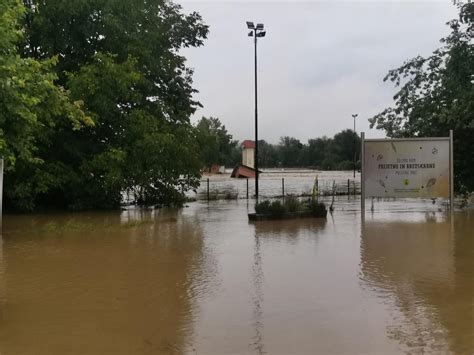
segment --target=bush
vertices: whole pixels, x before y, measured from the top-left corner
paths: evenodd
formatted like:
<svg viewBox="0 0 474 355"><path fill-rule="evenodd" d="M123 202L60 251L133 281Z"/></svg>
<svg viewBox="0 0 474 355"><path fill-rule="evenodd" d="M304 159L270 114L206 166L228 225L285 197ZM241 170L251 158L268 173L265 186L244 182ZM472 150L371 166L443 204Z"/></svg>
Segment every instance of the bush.
<svg viewBox="0 0 474 355"><path fill-rule="evenodd" d="M321 202L314 200L315 201L310 201L309 208L313 215L318 216L326 215L327 211L325 204L322 202Z"/></svg>
<svg viewBox="0 0 474 355"><path fill-rule="evenodd" d="M299 201L297 197L293 196L287 196L284 203L286 208L288 212L295 212L299 211L303 209L302 206L301 202Z"/></svg>
<svg viewBox="0 0 474 355"><path fill-rule="evenodd" d="M336 165L336 170L346 171L348 170L352 170L354 167L354 163L353 161L349 161L345 160L345 161L340 162L337 164Z"/></svg>
<svg viewBox="0 0 474 355"><path fill-rule="evenodd" d="M269 212L270 202L269 200L265 200L265 201L260 202L255 205L255 210L257 214L268 214Z"/></svg>
<svg viewBox="0 0 474 355"><path fill-rule="evenodd" d="M277 216L278 217L283 215L286 211L284 204L283 204L278 200L274 200L276 201L271 202L269 206L269 214L273 216Z"/></svg>
<svg viewBox="0 0 474 355"><path fill-rule="evenodd" d="M283 215L286 211L286 208L284 204L283 204L278 200L276 200L271 202L267 200L256 204L255 209L256 213L258 214L262 214L274 216L279 217Z"/></svg>

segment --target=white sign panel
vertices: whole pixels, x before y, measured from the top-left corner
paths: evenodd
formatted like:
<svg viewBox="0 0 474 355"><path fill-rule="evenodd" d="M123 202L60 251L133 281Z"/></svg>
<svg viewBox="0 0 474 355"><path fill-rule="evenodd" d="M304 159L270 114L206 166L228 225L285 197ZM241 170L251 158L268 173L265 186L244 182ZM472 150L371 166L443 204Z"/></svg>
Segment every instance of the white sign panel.
<svg viewBox="0 0 474 355"><path fill-rule="evenodd" d="M365 197L411 197L428 198L441 197L448 198L450 194L450 138L432 138L434 139L386 140L367 140L364 143Z"/></svg>

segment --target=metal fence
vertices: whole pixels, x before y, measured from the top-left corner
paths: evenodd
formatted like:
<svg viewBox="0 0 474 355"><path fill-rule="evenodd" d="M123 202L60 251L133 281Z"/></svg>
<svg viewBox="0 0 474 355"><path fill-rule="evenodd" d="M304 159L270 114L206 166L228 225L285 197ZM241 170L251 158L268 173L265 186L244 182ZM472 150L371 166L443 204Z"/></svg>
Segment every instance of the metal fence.
<svg viewBox="0 0 474 355"><path fill-rule="evenodd" d="M319 196L345 195L349 196L354 195L360 195L361 191L360 186L360 180L343 178L333 179L319 179L315 180L290 177L283 177L279 178L269 178L259 179L259 198L275 198L289 195L300 196L311 196L314 188ZM188 194L188 197L195 198L199 200L243 199L253 198L255 194L255 179L235 179L215 180L207 178L201 180L201 184L197 191Z"/></svg>

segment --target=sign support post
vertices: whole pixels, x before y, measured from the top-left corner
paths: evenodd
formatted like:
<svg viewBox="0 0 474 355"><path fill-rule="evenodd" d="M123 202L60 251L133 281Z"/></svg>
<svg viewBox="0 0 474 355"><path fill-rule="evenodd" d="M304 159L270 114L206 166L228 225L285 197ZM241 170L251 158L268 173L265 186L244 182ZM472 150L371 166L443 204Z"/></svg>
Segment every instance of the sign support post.
<svg viewBox="0 0 474 355"><path fill-rule="evenodd" d="M361 213L365 215L365 141L365 132L361 132Z"/></svg>
<svg viewBox="0 0 474 355"><path fill-rule="evenodd" d="M3 230L3 188L4 170L4 162L3 158L0 158L0 235L2 234Z"/></svg>
<svg viewBox="0 0 474 355"><path fill-rule="evenodd" d="M450 212L453 213L454 211L454 171L453 150L453 130L449 130L449 144L450 156L449 160L450 164L450 182L449 180L450 188Z"/></svg>

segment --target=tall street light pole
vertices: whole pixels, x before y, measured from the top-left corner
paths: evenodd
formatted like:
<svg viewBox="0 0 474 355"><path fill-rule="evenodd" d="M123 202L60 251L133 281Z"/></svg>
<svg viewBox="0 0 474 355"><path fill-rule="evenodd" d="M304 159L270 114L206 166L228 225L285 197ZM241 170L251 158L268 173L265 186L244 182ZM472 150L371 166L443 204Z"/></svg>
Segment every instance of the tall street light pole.
<svg viewBox="0 0 474 355"><path fill-rule="evenodd" d="M250 31L248 34L249 37L254 37L254 63L255 85L255 147L254 156L255 178L255 191L257 203L259 196L259 186L258 182L259 180L258 157L258 107L257 84L257 37L265 37L266 33L264 29L264 24L259 23L255 26L253 22L246 21L247 26Z"/></svg>
<svg viewBox="0 0 474 355"><path fill-rule="evenodd" d="M352 115L354 122L354 133L353 148L354 154L353 171L353 176L355 180L356 162L356 120L355 120L358 115L359 114L352 114Z"/></svg>

